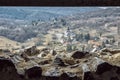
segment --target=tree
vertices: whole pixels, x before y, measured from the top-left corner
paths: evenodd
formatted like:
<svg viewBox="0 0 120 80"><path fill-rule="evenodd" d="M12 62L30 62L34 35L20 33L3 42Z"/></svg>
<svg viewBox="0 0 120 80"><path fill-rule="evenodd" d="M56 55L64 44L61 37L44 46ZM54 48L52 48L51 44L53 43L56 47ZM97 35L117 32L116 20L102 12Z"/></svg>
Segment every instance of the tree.
<svg viewBox="0 0 120 80"><path fill-rule="evenodd" d="M35 26L39 23L36 21L32 21L32 25Z"/></svg>
<svg viewBox="0 0 120 80"><path fill-rule="evenodd" d="M99 36L101 37L102 36L102 32L99 32Z"/></svg>
<svg viewBox="0 0 120 80"><path fill-rule="evenodd" d="M105 46L105 42L102 42L102 48L103 48L107 47Z"/></svg>
<svg viewBox="0 0 120 80"><path fill-rule="evenodd" d="M82 51L85 51L85 46L83 44L82 49Z"/></svg>
<svg viewBox="0 0 120 80"><path fill-rule="evenodd" d="M72 45L68 44L67 45L67 49L66 49L68 52L72 51Z"/></svg>
<svg viewBox="0 0 120 80"><path fill-rule="evenodd" d="M83 34L82 33L80 34L76 34L75 39L76 37L76 41L80 41L83 40Z"/></svg>
<svg viewBox="0 0 120 80"><path fill-rule="evenodd" d="M109 44L109 41L107 40L106 39L105 44Z"/></svg>
<svg viewBox="0 0 120 80"><path fill-rule="evenodd" d="M73 45L72 48L73 52L74 51L77 49L76 45Z"/></svg>
<svg viewBox="0 0 120 80"><path fill-rule="evenodd" d="M82 32L79 36L81 37L79 37L81 41L82 39L83 41L83 36Z"/></svg>
<svg viewBox="0 0 120 80"><path fill-rule="evenodd" d="M66 25L66 21L63 19L61 19L62 25L65 26Z"/></svg>
<svg viewBox="0 0 120 80"><path fill-rule="evenodd" d="M90 40L90 34L88 32L84 37L84 38L86 41Z"/></svg>
<svg viewBox="0 0 120 80"><path fill-rule="evenodd" d="M116 41L115 40L114 38L110 40L110 44L112 44Z"/></svg>

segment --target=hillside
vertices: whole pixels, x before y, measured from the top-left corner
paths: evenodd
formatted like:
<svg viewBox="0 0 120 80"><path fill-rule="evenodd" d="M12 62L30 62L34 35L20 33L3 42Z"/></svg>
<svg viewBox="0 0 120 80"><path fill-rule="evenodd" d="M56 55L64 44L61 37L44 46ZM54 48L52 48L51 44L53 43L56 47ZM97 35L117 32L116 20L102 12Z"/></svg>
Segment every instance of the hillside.
<svg viewBox="0 0 120 80"><path fill-rule="evenodd" d="M47 8L49 7L42 8L36 7L26 8L22 7L24 8L17 7L19 8L15 8L15 12L17 13L11 13L14 12L13 8L11 7L12 8L11 12L9 7L5 13L6 8L0 8L0 15L2 15L5 17L2 13L3 13L4 11L5 15L17 16L17 14L25 15L24 20L20 20L19 17L21 18L23 18L19 16L15 19L16 18L7 18L9 17L4 18L0 18L0 36L4 36L12 40L18 41L19 42L23 42L34 37L36 37L40 34L45 35L49 33L47 32L53 29L62 28L64 28L69 27L75 31L78 30L76 31L80 30L80 32L85 32L83 33L89 32L93 30L105 32L112 32L114 35L116 34L115 29L113 32L111 31L110 30L113 30L110 27L117 27L117 25L120 21L120 8L115 8L117 7L103 9L96 7L95 8L91 7L90 8L86 7L82 8L78 7L68 8L69 7L61 8ZM42 19L49 18L50 18L51 14L52 16L51 20L47 21L42 21ZM35 19L40 19L38 20L33 20ZM58 15L62 15L63 16L58 16ZM111 29L109 30L108 31L109 27ZM20 11L23 10L24 12ZM57 18L55 18L56 15ZM33 21L28 21L31 20ZM8 10L8 14L7 12ZM55 13L56 12L58 13ZM53 17L54 16L54 19Z"/></svg>
<svg viewBox="0 0 120 80"><path fill-rule="evenodd" d="M83 27L86 28L97 29L101 30L100 29L104 31L105 29L106 31L108 27L116 27L117 25L120 21L120 8L118 8L112 7L114 8L109 8L95 11L87 12L83 14L82 13L70 16L68 16L65 18L64 18L65 20L72 29L77 28Z"/></svg>
<svg viewBox="0 0 120 80"><path fill-rule="evenodd" d="M11 50L13 48L20 48L20 43L9 39L2 36L0 36L0 49L7 49Z"/></svg>
<svg viewBox="0 0 120 80"><path fill-rule="evenodd" d="M30 20L48 20L55 17L58 18L60 16L70 15L73 14L86 12L95 10L99 10L101 8L86 7L88 8L74 7L62 7L64 8L60 7L0 7L0 18L4 18L15 19L28 20L32 21Z"/></svg>

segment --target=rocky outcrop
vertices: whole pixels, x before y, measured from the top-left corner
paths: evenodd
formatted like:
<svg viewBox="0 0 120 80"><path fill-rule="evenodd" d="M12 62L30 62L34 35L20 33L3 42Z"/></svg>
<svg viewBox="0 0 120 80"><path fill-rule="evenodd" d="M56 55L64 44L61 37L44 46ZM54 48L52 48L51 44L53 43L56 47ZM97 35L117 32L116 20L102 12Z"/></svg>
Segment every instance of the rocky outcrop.
<svg viewBox="0 0 120 80"><path fill-rule="evenodd" d="M31 47L25 48L24 52L22 53L29 55L27 56L31 56L39 54L39 50L35 47L37 46L33 46Z"/></svg>
<svg viewBox="0 0 120 80"><path fill-rule="evenodd" d="M32 79L40 79L42 75L42 71L41 67L34 66L36 67L33 67L25 71L25 79L29 80Z"/></svg>
<svg viewBox="0 0 120 80"><path fill-rule="evenodd" d="M22 80L22 78L17 72L17 68L16 70L15 65L11 60L0 58L0 79L3 80Z"/></svg>
<svg viewBox="0 0 120 80"><path fill-rule="evenodd" d="M101 50L101 53L108 53L115 54L120 53L120 49L109 49L105 48Z"/></svg>
<svg viewBox="0 0 120 80"><path fill-rule="evenodd" d="M110 62L101 57L94 55L86 55L90 53L87 52L83 52L77 51L76 52L64 54L63 53L54 55L50 55L53 57L49 58L43 57L42 58L38 58L36 55L32 56L28 56L22 55L22 56L18 54L10 56L9 56L10 58L8 59L5 57L0 58L0 79L3 80L120 80L120 66L111 64ZM43 52L43 51L49 54L51 54L50 50L47 49L39 52ZM29 60L27 61L24 59L28 58ZM67 55L72 55L68 57Z"/></svg>
<svg viewBox="0 0 120 80"><path fill-rule="evenodd" d="M116 66L112 65L101 59L96 57L94 57L91 61L84 65L83 67L84 77L83 75L84 80L111 80L115 77L116 79L120 79L119 75L120 77L120 74L117 73L118 70L119 72L120 66L118 69L118 66ZM87 79L86 78L87 76Z"/></svg>

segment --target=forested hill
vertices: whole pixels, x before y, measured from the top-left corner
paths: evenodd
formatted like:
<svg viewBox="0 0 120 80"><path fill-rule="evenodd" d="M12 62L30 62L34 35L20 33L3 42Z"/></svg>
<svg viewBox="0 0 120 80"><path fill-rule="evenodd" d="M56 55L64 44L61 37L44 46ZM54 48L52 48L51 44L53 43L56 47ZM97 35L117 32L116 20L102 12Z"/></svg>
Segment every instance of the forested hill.
<svg viewBox="0 0 120 80"><path fill-rule="evenodd" d="M107 28L105 29L105 25L107 25L107 27L112 26L116 26L117 25L115 24L120 22L120 8L112 8L102 9L95 7L96 8L89 7L91 8L79 8L81 7L75 8L67 8L69 7L63 8L45 8L41 8L39 12L38 9L40 7L36 7L29 9L31 8L20 8L22 7L15 8L13 11L13 7L11 10L9 9L5 11L6 8L1 7L0 10L0 15L4 17L0 17L0 36L3 36L16 41L23 42L27 40L28 39L38 36L39 34L43 34L43 35L47 34L47 31L53 29L57 28L61 28L68 27L68 26L72 29L79 29L82 27L83 27L87 30L94 29L98 29L103 31L106 30ZM48 15L54 14L53 15L53 16L57 15L63 15L64 17L61 16L60 18L57 17L57 19L48 21L36 20L34 20L31 19L44 19L39 17L43 17L47 18L47 17L43 15L47 15L48 13L52 13ZM33 20L31 22L30 20L28 19ZM45 12L47 12L47 14L44 13ZM8 17L9 14L10 17ZM51 17L49 16L48 16L49 18ZM43 13L39 13L42 12L43 12ZM24 18L23 16L24 13ZM7 12L8 10L8 14ZM15 14L14 12L15 10ZM55 13L56 11L57 13ZM5 14L3 14L4 12ZM5 16L3 15L7 15ZM33 11L30 11L31 10ZM58 12L57 11L58 9ZM20 17L21 16L23 17Z"/></svg>
<svg viewBox="0 0 120 80"><path fill-rule="evenodd" d="M92 11L100 9L101 8L85 7L0 7L0 18L6 18L13 19L28 20L50 20L52 18L63 16L70 15L78 13L82 13L90 11Z"/></svg>

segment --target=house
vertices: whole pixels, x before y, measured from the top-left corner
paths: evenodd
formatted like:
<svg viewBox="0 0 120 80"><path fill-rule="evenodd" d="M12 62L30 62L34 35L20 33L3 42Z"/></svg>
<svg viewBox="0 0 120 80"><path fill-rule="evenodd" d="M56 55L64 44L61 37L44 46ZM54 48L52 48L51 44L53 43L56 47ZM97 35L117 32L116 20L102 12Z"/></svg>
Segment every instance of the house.
<svg viewBox="0 0 120 80"><path fill-rule="evenodd" d="M101 46L102 44L102 42L101 41L89 40L88 43L89 44L97 46Z"/></svg>
<svg viewBox="0 0 120 80"><path fill-rule="evenodd" d="M100 49L100 47L95 45L93 45L93 48L91 52L93 53L99 51Z"/></svg>
<svg viewBox="0 0 120 80"><path fill-rule="evenodd" d="M100 39L102 42L107 42L105 41L109 39L105 36L101 36Z"/></svg>

